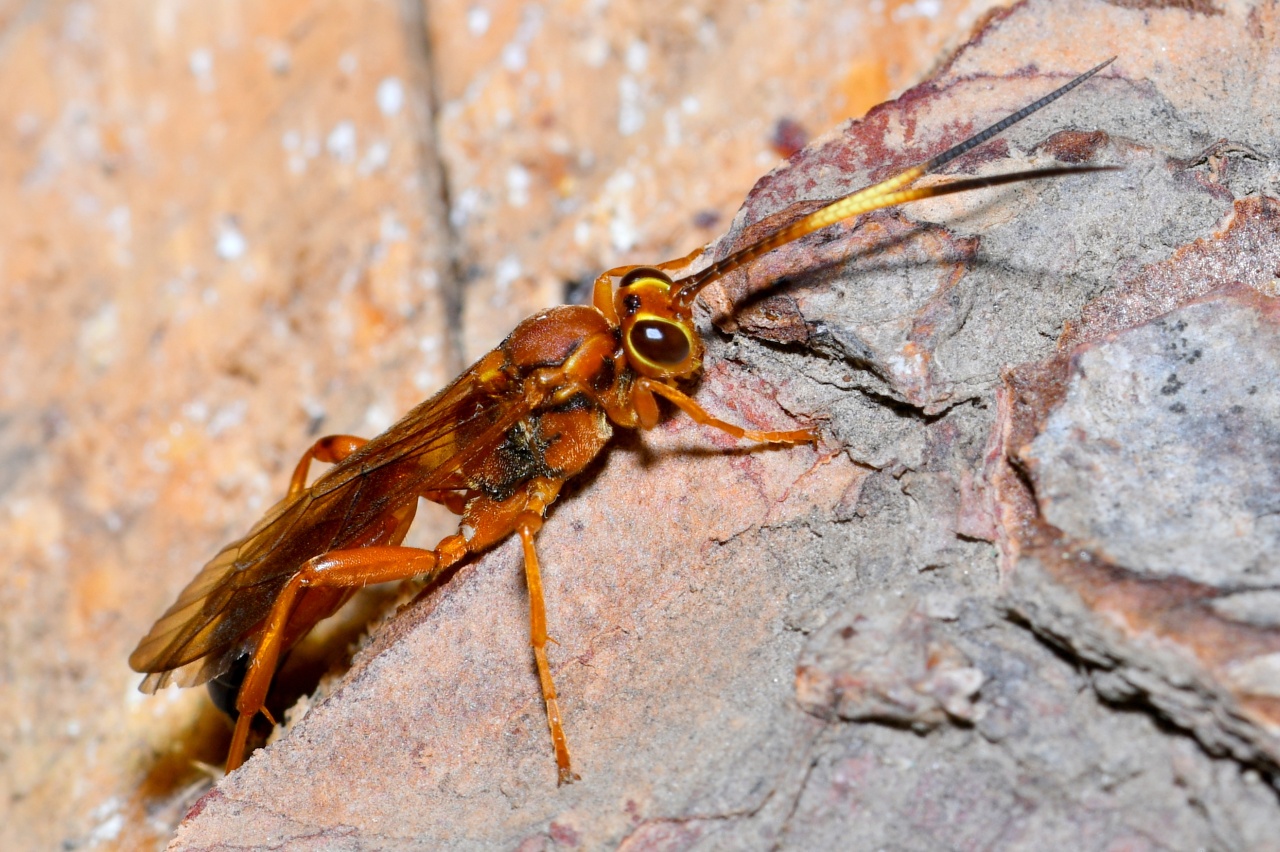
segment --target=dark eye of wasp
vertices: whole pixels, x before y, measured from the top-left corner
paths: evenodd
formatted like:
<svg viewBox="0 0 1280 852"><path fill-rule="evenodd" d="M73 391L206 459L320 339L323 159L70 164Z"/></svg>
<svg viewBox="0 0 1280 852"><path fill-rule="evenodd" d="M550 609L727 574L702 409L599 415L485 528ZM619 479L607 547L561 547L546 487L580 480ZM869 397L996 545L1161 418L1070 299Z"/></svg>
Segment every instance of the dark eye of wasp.
<svg viewBox="0 0 1280 852"><path fill-rule="evenodd" d="M619 289L625 288L640 279L651 278L670 284L671 280L667 275L659 270L648 267L637 267L624 275L618 285Z"/></svg>
<svg viewBox="0 0 1280 852"><path fill-rule="evenodd" d="M634 324L630 332L630 342L635 351L643 358L654 364L675 366L681 364L689 357L691 351L689 339L679 326L668 322L653 320L642 320Z"/></svg>

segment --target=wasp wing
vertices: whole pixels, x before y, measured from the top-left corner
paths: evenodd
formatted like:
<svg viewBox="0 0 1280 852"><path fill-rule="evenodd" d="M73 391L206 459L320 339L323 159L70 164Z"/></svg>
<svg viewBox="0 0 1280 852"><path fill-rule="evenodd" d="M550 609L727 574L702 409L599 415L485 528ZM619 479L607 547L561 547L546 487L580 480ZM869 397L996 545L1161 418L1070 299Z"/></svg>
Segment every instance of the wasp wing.
<svg viewBox="0 0 1280 852"><path fill-rule="evenodd" d="M388 513L413 503L423 491L462 487L459 475L468 462L489 455L510 429L531 412L521 384L501 370L500 349L467 371L437 395L413 409L397 423L337 465L307 489L276 504L244 537L222 549L193 579L129 657L131 668L148 674L139 689L150 693L171 683L187 686L202 683L226 671L237 656L252 649L257 637L255 630L290 577L310 558L337 549L379 543L377 531L386 527Z"/></svg>

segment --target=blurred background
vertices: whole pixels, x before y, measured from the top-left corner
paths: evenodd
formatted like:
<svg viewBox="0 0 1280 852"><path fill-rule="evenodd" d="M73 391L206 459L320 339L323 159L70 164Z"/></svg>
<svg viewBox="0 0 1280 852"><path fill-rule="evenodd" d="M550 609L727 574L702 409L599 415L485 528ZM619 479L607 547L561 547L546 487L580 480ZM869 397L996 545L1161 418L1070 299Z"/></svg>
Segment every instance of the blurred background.
<svg viewBox="0 0 1280 852"><path fill-rule="evenodd" d="M134 645L206 559L278 498L301 451L320 433L376 434L504 337L516 322L539 308L582 297L603 268L680 256L721 235L754 181L813 138L921 81L999 4L990 0L823 0L759 3L455 0L278 0L270 3L115 0L34 3L0 2L0 495L0 849L135 849L159 847L210 780L198 762L221 763L228 732L200 689L142 696L125 660Z"/></svg>

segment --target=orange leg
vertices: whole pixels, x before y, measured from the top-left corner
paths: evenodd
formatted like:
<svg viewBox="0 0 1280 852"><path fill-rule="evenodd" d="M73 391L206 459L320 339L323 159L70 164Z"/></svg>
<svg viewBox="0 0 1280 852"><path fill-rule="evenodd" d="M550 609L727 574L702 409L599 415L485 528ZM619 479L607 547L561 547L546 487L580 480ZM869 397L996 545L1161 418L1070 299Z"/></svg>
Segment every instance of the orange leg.
<svg viewBox="0 0 1280 852"><path fill-rule="evenodd" d="M420 496L427 500L444 506L453 513L459 515L464 514L467 504L474 494L463 491L450 489L423 492Z"/></svg>
<svg viewBox="0 0 1280 852"><path fill-rule="evenodd" d="M285 642L286 628L300 593L307 588L356 588L367 585L402 580L421 575L435 576L468 554L468 544L461 535L451 535L442 540L434 551L396 546L374 546L329 552L309 560L289 581L275 600L237 698L236 706L239 713L227 760L226 772L231 772L242 763L250 724L262 707Z"/></svg>
<svg viewBox="0 0 1280 852"><path fill-rule="evenodd" d="M816 443L818 439L816 431L811 428L786 431L763 431L747 429L718 419L703 409L695 400L671 386L646 378L641 378L635 384L636 394L656 394L665 398L673 403L699 424L716 428L738 438L765 443ZM648 407L657 413L650 396ZM643 403L637 401L635 407L641 411Z"/></svg>
<svg viewBox="0 0 1280 852"><path fill-rule="evenodd" d="M561 784L570 783L579 777L572 772L568 748L546 652L546 643L554 641L547 635L545 605L534 541L547 508L555 499L562 482L542 477L531 480L513 497L500 503L477 497L466 508L463 527L471 527L470 541L461 535L446 536L433 551L397 546L377 545L330 552L311 559L291 577L274 602L236 700L238 715L225 770L231 772L243 762L250 724L262 707L278 662L288 640L290 620L303 594L309 589L352 588L422 576L430 580L474 550L483 550L516 530L521 536L530 600L531 641L545 705Z"/></svg>
<svg viewBox="0 0 1280 852"><path fill-rule="evenodd" d="M548 641L554 641L547 635L545 604L541 583L539 565L533 540L542 524L541 515L525 512L521 517L519 528L522 544L530 604L530 619L531 641L543 696L558 769L558 784L564 785L580 778L571 769L567 740L564 734L555 686L551 674L545 648Z"/></svg>
<svg viewBox="0 0 1280 852"><path fill-rule="evenodd" d="M291 498L305 489L308 476L310 463L313 459L325 463L336 463L342 461L367 443L367 439L345 435L330 435L317 440L313 445L302 457L298 463L291 478L287 496Z"/></svg>
<svg viewBox="0 0 1280 852"><path fill-rule="evenodd" d="M475 524L476 532L471 544L476 548L482 548L516 530L521 538L529 594L531 643L544 701L558 769L558 783L567 784L578 778L572 769L557 696L546 652L546 643L555 641L547 635L545 602L534 540L542 525L546 509L556 498L564 481L546 477L535 477L511 498L499 504L480 498L468 508L466 523Z"/></svg>

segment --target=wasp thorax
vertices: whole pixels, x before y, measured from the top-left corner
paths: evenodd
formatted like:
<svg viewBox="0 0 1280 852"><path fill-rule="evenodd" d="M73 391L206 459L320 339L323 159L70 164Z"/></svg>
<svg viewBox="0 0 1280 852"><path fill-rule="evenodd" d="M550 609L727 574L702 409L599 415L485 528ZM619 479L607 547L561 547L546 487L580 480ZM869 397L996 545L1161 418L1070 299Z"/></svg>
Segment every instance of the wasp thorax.
<svg viewBox="0 0 1280 852"><path fill-rule="evenodd" d="M694 332L688 311L673 304L674 286L670 278L661 271L653 268L643 267L629 271L621 280L615 295L615 303L629 360L637 371L652 378L684 377L693 374L699 367L701 348Z"/></svg>

